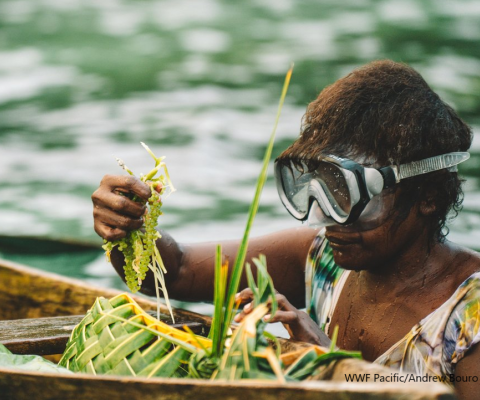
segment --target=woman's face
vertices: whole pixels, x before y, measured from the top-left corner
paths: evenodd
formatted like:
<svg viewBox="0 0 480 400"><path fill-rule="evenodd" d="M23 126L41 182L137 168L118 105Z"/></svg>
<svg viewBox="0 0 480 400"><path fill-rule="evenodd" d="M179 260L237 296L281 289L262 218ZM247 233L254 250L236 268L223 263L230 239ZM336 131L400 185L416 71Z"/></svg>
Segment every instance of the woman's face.
<svg viewBox="0 0 480 400"><path fill-rule="evenodd" d="M374 228L366 230L356 223L344 226L334 225L326 227L325 236L329 241L332 248L335 261L338 265L346 269L357 270L375 270L390 260L397 258L399 254L403 252L423 233L426 226L426 221L419 211L419 205L414 205L406 218L398 221L398 210L385 208L381 212L389 214L379 218L383 222ZM393 205L400 191L398 190L386 195L394 197L389 199Z"/></svg>
<svg viewBox="0 0 480 400"><path fill-rule="evenodd" d="M356 222L348 225L339 225L332 219L328 217L325 236L329 241L332 248L335 261L341 267L354 270L370 270L378 268L390 260L397 258L400 253L421 234L425 232L427 220L420 212L419 203L413 206L406 217L399 218L399 212L397 201L403 189L397 186L386 190L371 199ZM338 156L351 159L366 167L380 168L384 166L377 163L374 159L362 156L354 152L337 150L331 152ZM317 215L309 215L308 221L315 223L325 219L323 213L320 209L311 207L309 212Z"/></svg>

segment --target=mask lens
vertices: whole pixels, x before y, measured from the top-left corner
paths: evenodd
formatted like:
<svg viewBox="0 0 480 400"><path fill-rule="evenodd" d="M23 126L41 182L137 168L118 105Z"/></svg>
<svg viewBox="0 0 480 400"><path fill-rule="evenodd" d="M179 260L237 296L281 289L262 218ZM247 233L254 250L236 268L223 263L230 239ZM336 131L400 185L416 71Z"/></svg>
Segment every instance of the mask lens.
<svg viewBox="0 0 480 400"><path fill-rule="evenodd" d="M280 170L281 179L285 195L291 205L297 212L306 214L308 210L308 184L311 179L311 173L303 173L294 166L292 164L287 166L282 166Z"/></svg>
<svg viewBox="0 0 480 400"><path fill-rule="evenodd" d="M315 177L320 183L325 194L335 213L342 217L347 216L350 214L352 208L350 192L347 181L343 173L336 165L323 161L315 171Z"/></svg>

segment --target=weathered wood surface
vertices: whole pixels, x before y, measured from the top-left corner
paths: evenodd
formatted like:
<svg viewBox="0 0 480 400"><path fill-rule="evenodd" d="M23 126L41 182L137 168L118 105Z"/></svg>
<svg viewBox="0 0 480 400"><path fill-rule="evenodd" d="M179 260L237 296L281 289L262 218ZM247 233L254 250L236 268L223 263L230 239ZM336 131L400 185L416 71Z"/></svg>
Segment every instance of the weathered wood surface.
<svg viewBox="0 0 480 400"><path fill-rule="evenodd" d="M273 400L381 400L455 400L454 395L443 385L403 384L344 383L332 382L308 382L282 385L268 382L246 381L231 383L227 382L178 379L107 377L93 377L79 374L73 375L60 375L6 371L0 368L0 399L31 400L61 399L66 400L103 400L107 399L124 400L138 399L147 400L182 400L186 399L205 400L246 400L250 399Z"/></svg>
<svg viewBox="0 0 480 400"><path fill-rule="evenodd" d="M8 348L12 353L19 354L27 354L46 355L63 353L67 342L72 330L80 321L82 317L76 316L68 316L66 317L58 317L34 319L29 319L0 321L0 342Z"/></svg>
<svg viewBox="0 0 480 400"><path fill-rule="evenodd" d="M66 344L74 327L85 317L81 315L79 316L72 316L40 318L16 320L0 321L0 343L4 344L12 353L19 354L31 354L42 355L61 354L65 349ZM163 316L162 321L169 323L174 327L180 329L186 325L194 332L200 334L206 334L205 329L203 324L181 320L174 324L168 316Z"/></svg>
<svg viewBox="0 0 480 400"><path fill-rule="evenodd" d="M84 315L91 307L98 296L109 298L113 297L123 292L113 289L97 288L79 280L68 278L59 275L41 271L4 260L0 260L0 305L0 320L6 320L73 315ZM173 311L175 318L180 320L200 323L209 326L211 322L211 318L192 312L178 309ZM156 310L156 302L140 296L132 296L144 310ZM167 308L162 304L161 310L162 314L168 314Z"/></svg>

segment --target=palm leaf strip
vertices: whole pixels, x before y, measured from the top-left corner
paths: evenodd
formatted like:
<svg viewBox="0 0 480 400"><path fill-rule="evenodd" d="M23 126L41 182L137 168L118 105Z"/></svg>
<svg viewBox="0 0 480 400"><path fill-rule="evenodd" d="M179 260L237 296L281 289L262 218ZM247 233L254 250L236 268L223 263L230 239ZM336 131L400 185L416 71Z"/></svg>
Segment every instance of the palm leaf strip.
<svg viewBox="0 0 480 400"><path fill-rule="evenodd" d="M221 349L223 346L227 331L233 319L235 295L238 291L239 286L247 253L249 236L252 225L258 209L261 193L265 183L267 176L269 162L271 158L275 136L281 112L288 88L293 70L292 64L286 75L280 99L274 126L264 155L262 169L258 178L254 198L250 206L247 222L244 233L235 261L226 296L226 302L225 315L224 319L225 323L222 328Z"/></svg>

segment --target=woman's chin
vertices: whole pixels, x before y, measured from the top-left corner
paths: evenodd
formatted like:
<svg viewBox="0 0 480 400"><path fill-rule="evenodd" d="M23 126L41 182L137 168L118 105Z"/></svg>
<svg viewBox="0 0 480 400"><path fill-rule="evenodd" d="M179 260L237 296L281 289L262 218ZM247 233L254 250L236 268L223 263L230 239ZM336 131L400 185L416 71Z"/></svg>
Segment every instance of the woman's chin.
<svg viewBox="0 0 480 400"><path fill-rule="evenodd" d="M358 257L358 252L351 252L347 250L337 249L332 247L334 260L337 265L342 268L348 270L357 271L361 271L367 269L367 267Z"/></svg>

